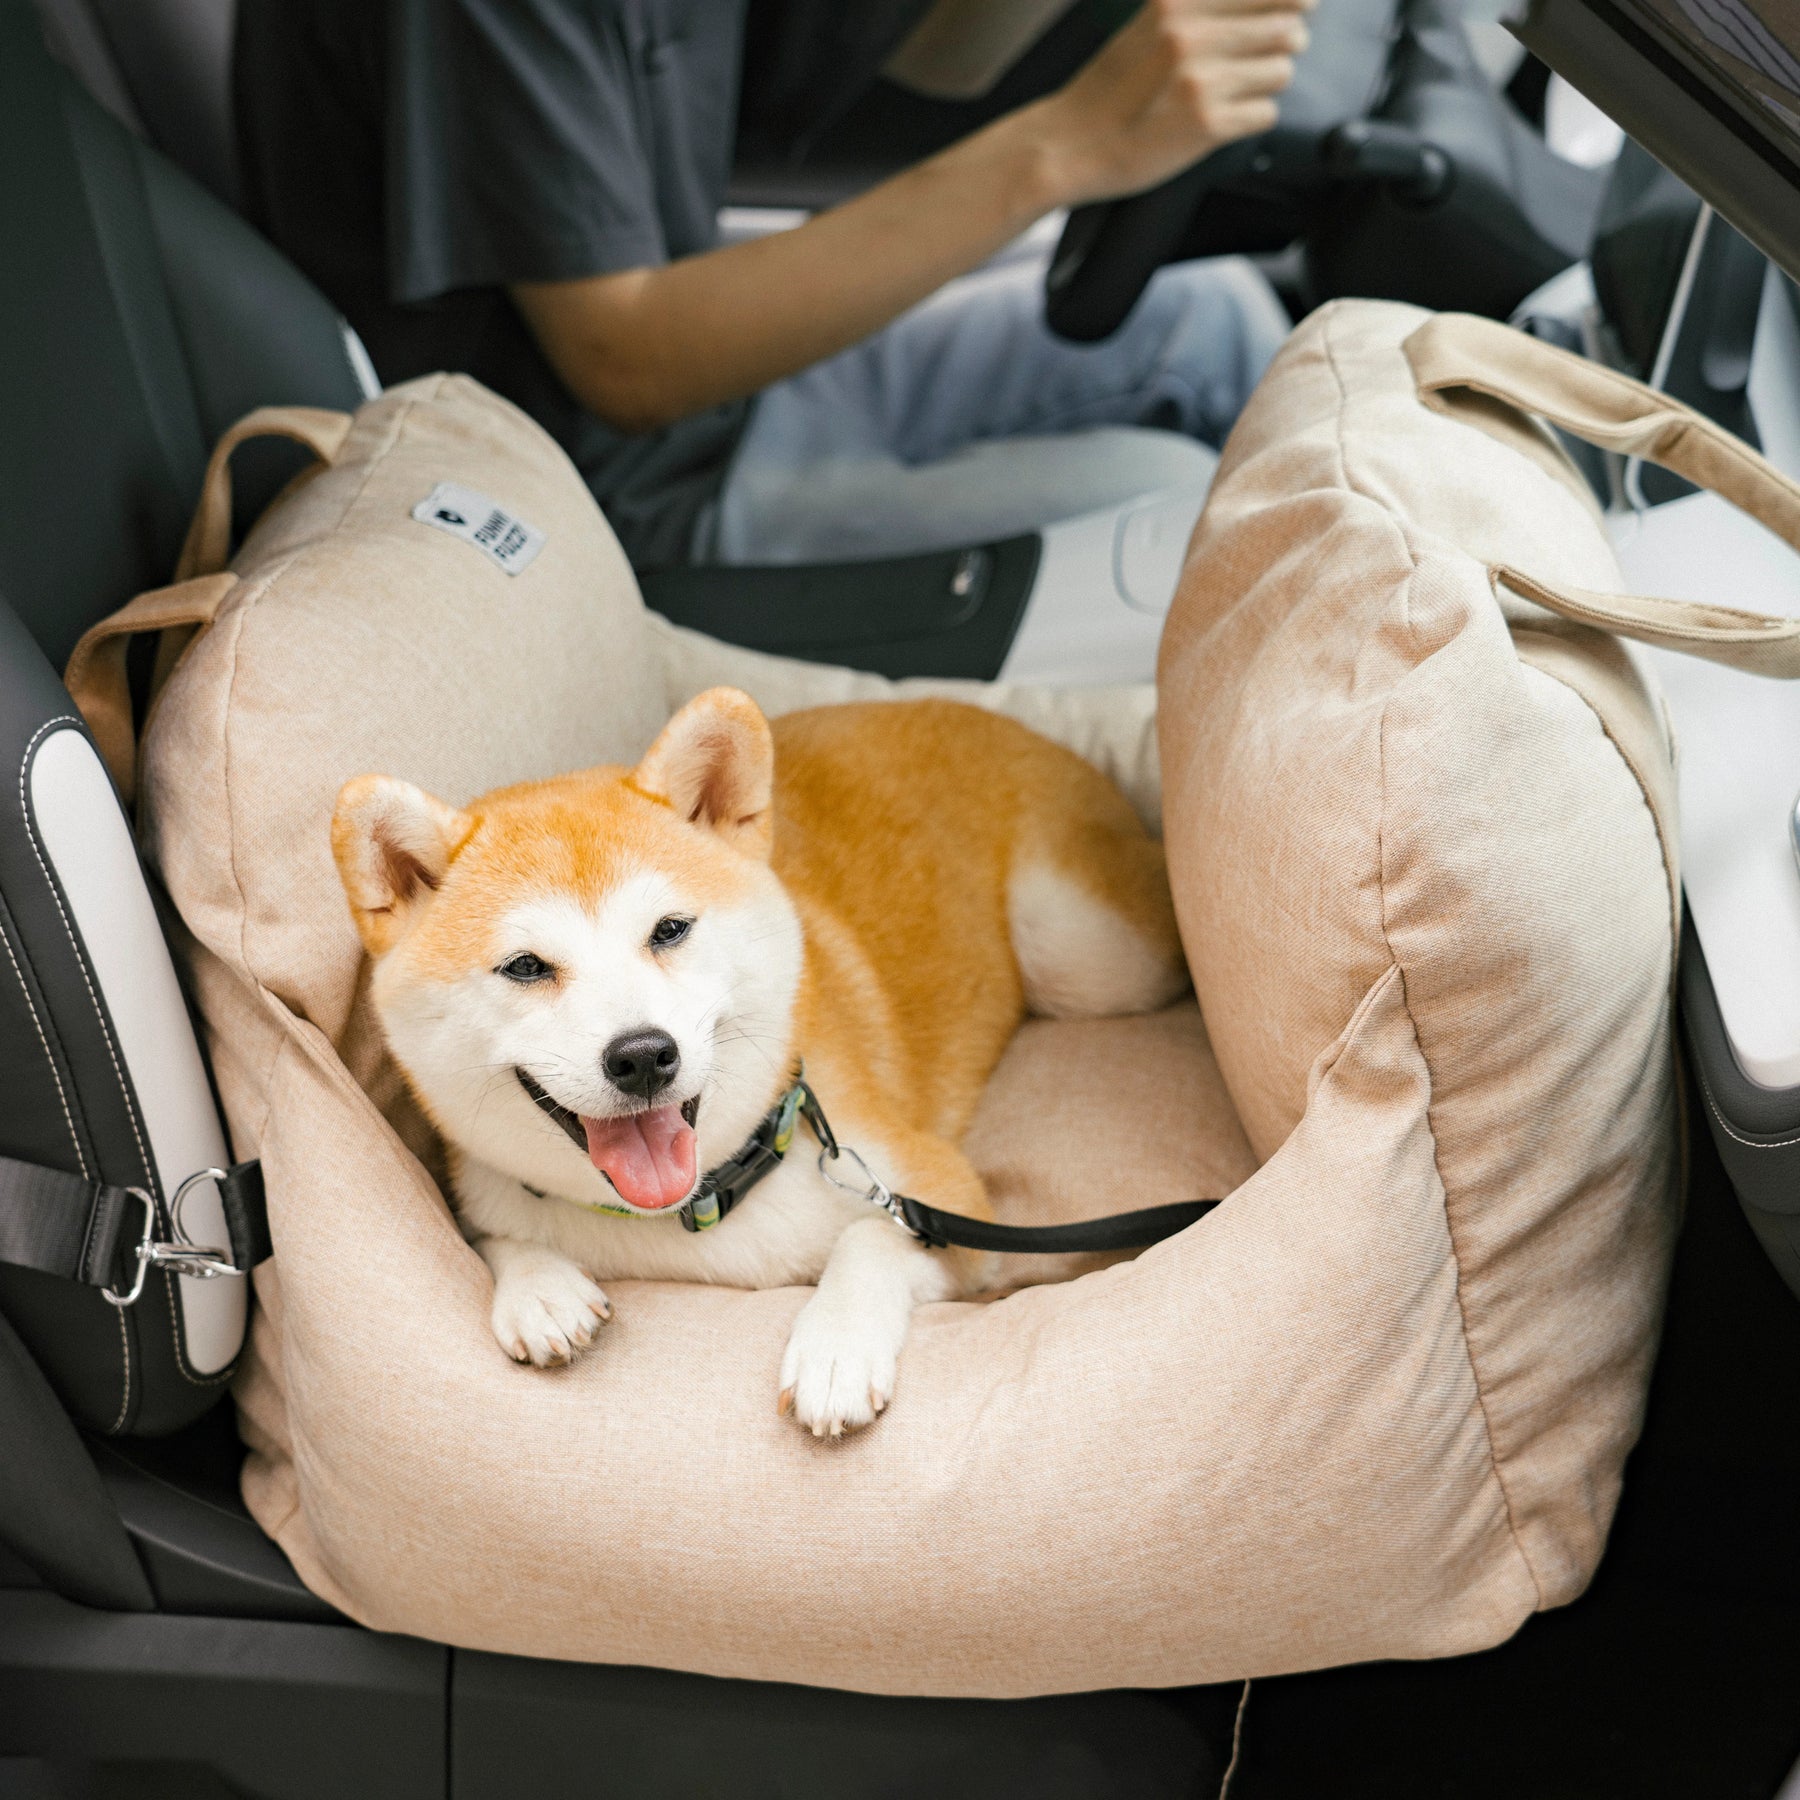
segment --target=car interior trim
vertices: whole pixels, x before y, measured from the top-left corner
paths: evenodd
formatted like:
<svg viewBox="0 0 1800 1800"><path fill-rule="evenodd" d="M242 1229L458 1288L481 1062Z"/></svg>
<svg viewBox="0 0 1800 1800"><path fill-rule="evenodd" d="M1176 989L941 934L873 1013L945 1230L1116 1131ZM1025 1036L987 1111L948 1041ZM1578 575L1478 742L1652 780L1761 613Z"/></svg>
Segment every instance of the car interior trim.
<svg viewBox="0 0 1800 1800"><path fill-rule="evenodd" d="M30 765L30 801L35 826L106 1004L118 1056L130 1074L136 1105L163 1193L171 1195L192 1170L227 1164L230 1158L185 1002L122 810L87 734L64 727L45 734ZM247 1309L244 1282L179 1276L186 1358L196 1375L217 1374L232 1362L241 1346ZM203 1181L192 1190L185 1205L188 1235L196 1243L225 1243L227 1232L224 1210L215 1184Z"/></svg>

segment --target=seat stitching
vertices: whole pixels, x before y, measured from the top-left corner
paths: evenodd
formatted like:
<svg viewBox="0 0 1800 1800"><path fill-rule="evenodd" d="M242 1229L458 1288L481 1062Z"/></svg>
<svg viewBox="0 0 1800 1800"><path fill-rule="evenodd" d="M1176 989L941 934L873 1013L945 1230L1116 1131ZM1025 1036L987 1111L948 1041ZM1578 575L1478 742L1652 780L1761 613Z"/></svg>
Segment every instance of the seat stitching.
<svg viewBox="0 0 1800 1800"><path fill-rule="evenodd" d="M230 1359L224 1369L209 1376L200 1375L189 1367L186 1359L180 1331L180 1316L184 1315L175 1284L179 1278L171 1271L165 1269L162 1273L165 1290L169 1305L169 1321L172 1341L178 1371L189 1384L202 1387L216 1386L230 1378L236 1358Z"/></svg>
<svg viewBox="0 0 1800 1800"><path fill-rule="evenodd" d="M132 1129L146 1183L155 1188L159 1179L150 1159L133 1091L126 1079L110 1025L93 984L88 966L42 849L34 818L27 801L26 778L33 752L44 737L61 726L79 727L80 721L72 715L60 715L44 723L28 742L21 760L18 783L21 811L38 865L55 904L96 1015ZM182 1347L173 1277L165 1271L165 1287L170 1303L170 1325L177 1369L183 1379L194 1385L216 1385L213 1381L198 1377L188 1367Z"/></svg>
<svg viewBox="0 0 1800 1800"><path fill-rule="evenodd" d="M84 1179L92 1179L73 1119L68 1097L47 1036L8 933L0 925L0 946L4 947L10 964L16 977L53 1079L80 1170ZM131 1364L129 1334L122 1308L115 1308L121 1335L122 1372L122 1395L120 1409L110 1429L113 1434L122 1430L129 1411L131 1391Z"/></svg>
<svg viewBox="0 0 1800 1800"><path fill-rule="evenodd" d="M19 982L27 1008L50 1069L83 1179L92 1179L74 1123L67 1094L44 1028L7 932L0 926L0 943L6 950L8 959Z"/></svg>
<svg viewBox="0 0 1800 1800"><path fill-rule="evenodd" d="M1412 1014L1404 970L1389 938L1386 910L1385 854L1378 865L1382 937L1401 979L1401 1000L1427 1073L1426 1122L1431 1135L1433 1164L1443 1196L1445 1229L1456 1272L1455 1291L1465 1353L1482 1418L1489 1451L1490 1464L1501 1495L1514 1545L1533 1585L1539 1612L1547 1606L1545 1593L1534 1564L1524 1545L1514 1499L1497 1446L1489 1400L1471 1338L1463 1261L1452 1216L1449 1186L1438 1163L1439 1142L1432 1114L1435 1087L1416 1017ZM1379 736L1382 777L1382 820L1385 824L1387 792L1386 767L1387 709L1384 705ZM1378 827L1378 846L1385 847Z"/></svg>
<svg viewBox="0 0 1800 1800"><path fill-rule="evenodd" d="M1760 1141L1747 1137L1734 1128L1724 1115L1715 1099L1704 1070L1695 1058L1695 1066L1710 1111L1721 1127L1734 1141L1746 1148L1758 1150L1780 1150L1800 1143L1800 1133L1776 1140Z"/></svg>
<svg viewBox="0 0 1800 1800"><path fill-rule="evenodd" d="M130 1406L131 1392L131 1365L129 1336L125 1316L125 1307L115 1306L113 1310L117 1318L121 1335L123 1375L123 1389L120 1410L109 1430L115 1435L123 1430Z"/></svg>
<svg viewBox="0 0 1800 1800"><path fill-rule="evenodd" d="M1456 1272L1455 1290L1464 1350L1482 1419L1491 1468L1500 1493L1510 1535L1536 1595L1538 1612L1546 1608L1543 1584L1522 1539L1517 1511L1496 1445L1493 1419L1470 1335L1462 1258L1451 1219L1450 1190L1438 1162L1438 1139L1433 1119L1431 1070L1407 992L1405 972L1390 939L1386 909L1385 826L1389 791L1386 750L1391 700L1382 706L1377 735L1381 781L1381 798L1377 826L1377 883L1382 937L1392 965L1400 974L1401 1001L1427 1074L1426 1124L1432 1140L1432 1161L1444 1199L1445 1230ZM1382 510L1400 539L1416 576L1418 559L1409 535L1387 505L1355 483L1344 452L1344 423L1348 402L1348 386L1333 350L1328 316L1320 335L1326 363L1339 389L1336 439L1339 467L1346 489Z"/></svg>
<svg viewBox="0 0 1800 1800"><path fill-rule="evenodd" d="M36 859L64 927L103 1036L126 1109L147 1181L155 1179L137 1116L135 1103L124 1074L108 1022L89 974L87 964L42 851L27 798L26 779L32 753L43 737L60 726L78 727L81 721L70 715L57 716L40 727L27 745L19 769L19 792L21 812Z"/></svg>

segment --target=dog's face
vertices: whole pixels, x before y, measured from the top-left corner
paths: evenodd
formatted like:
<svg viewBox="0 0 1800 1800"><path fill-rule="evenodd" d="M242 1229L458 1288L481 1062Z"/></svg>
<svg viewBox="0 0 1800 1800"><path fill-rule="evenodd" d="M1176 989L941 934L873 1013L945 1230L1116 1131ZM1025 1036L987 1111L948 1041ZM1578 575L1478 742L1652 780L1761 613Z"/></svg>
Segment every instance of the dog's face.
<svg viewBox="0 0 1800 1800"><path fill-rule="evenodd" d="M444 1136L469 1154L549 1194L644 1213L663 1213L687 1200L704 1170L736 1151L789 1079L793 1005L803 959L798 919L769 863L773 750L766 721L746 695L720 688L691 701L670 723L636 769L602 768L492 794L459 812L399 780L363 776L342 790L332 824L333 849L359 931L376 964L372 996L394 1055Z"/></svg>

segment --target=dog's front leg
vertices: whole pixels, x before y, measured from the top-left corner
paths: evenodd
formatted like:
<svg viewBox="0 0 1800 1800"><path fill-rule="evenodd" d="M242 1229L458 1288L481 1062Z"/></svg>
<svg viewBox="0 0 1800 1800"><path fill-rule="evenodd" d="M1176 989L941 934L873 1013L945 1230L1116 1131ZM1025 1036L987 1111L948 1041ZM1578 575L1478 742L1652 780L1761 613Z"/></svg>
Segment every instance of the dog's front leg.
<svg viewBox="0 0 1800 1800"><path fill-rule="evenodd" d="M591 1342L596 1327L611 1317L611 1307L604 1292L585 1270L548 1246L503 1236L480 1236L473 1245L494 1274L494 1297L491 1318L495 1338L511 1358L541 1367L567 1363Z"/></svg>
<svg viewBox="0 0 1800 1800"><path fill-rule="evenodd" d="M923 1245L885 1216L872 1216L850 1224L837 1239L815 1293L795 1321L782 1363L779 1411L792 1414L817 1437L835 1436L871 1423L893 1397L898 1358L915 1305L961 1295L965 1284L950 1258Z"/></svg>

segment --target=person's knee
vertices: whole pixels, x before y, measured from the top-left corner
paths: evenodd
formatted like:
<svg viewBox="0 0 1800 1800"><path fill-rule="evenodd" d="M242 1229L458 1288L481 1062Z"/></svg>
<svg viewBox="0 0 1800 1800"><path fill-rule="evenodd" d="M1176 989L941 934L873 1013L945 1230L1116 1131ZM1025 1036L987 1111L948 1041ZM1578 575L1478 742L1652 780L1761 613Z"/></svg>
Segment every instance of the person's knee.
<svg viewBox="0 0 1800 1800"><path fill-rule="evenodd" d="M1135 328L1143 332L1157 372L1150 384L1156 402L1142 414L1142 423L1174 427L1219 446L1291 328L1287 315L1272 287L1254 265L1239 257L1166 265L1152 281L1140 306Z"/></svg>
<svg viewBox="0 0 1800 1800"><path fill-rule="evenodd" d="M1243 345L1265 364L1291 330L1291 321L1272 285L1255 265L1243 257L1225 257L1164 265L1151 280L1143 304L1166 321L1171 332L1189 328L1216 343L1222 334Z"/></svg>

